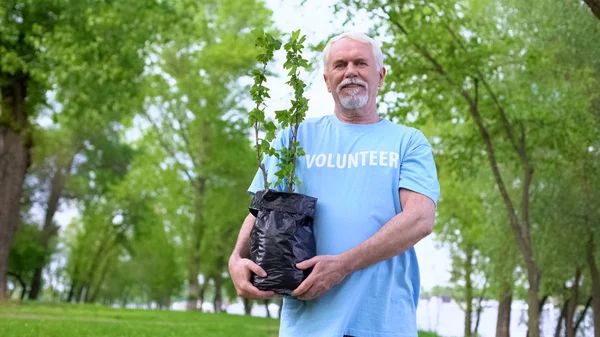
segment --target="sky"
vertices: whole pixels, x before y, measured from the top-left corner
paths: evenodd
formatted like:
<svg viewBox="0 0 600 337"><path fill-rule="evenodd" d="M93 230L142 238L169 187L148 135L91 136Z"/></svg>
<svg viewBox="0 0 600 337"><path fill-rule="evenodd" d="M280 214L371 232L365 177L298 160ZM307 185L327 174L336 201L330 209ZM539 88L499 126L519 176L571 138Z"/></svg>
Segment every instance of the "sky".
<svg viewBox="0 0 600 337"><path fill-rule="evenodd" d="M304 6L300 6L301 0L266 0L267 5L274 13L273 18L277 27L283 32L288 33L300 29L302 34L307 36L307 44L315 44L323 40L332 34L340 33L346 30L353 30L367 32L371 23L367 17L357 16L356 23L348 27L341 27L344 20L343 14L334 15L332 7L333 0L306 0ZM437 247L432 234L415 245L419 262L421 274L421 285L423 289L428 290L437 285L447 285L449 280L451 263L447 249ZM309 109L307 113L307 118L318 117L333 113L334 102L324 83L322 76L322 61L314 71L302 77L309 85L304 96L309 99ZM272 99L267 102L268 108L266 112L274 116L274 111L289 108L292 95L286 84L285 76L278 78L270 78L267 83ZM67 207L60 210L56 216L56 221L64 227L77 213L76 209ZM275 54L276 61L272 69L283 69L284 49ZM383 38L374 36L376 40Z"/></svg>

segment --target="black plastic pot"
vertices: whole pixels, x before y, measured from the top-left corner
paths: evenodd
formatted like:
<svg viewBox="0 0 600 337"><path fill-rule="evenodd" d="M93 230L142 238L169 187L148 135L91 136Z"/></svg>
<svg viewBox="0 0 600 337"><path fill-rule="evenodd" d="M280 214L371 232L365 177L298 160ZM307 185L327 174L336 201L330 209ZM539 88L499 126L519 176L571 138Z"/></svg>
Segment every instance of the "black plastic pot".
<svg viewBox="0 0 600 337"><path fill-rule="evenodd" d="M264 269L267 274L266 278L255 275L251 278L252 284L257 288L264 291L273 291L281 295L290 295L310 273L311 269L305 270L296 269L296 264L316 256L316 247L313 229L313 217L315 210L317 198L296 193L280 192L273 190L263 190L256 193L250 206L250 212L257 218L250 235L250 246L251 260Z"/></svg>

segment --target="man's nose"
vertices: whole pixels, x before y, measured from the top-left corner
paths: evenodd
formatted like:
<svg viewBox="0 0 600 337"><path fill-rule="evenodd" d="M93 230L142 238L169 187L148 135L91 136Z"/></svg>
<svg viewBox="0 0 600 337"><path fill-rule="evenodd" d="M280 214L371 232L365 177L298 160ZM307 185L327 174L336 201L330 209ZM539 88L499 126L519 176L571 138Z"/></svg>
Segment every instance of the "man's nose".
<svg viewBox="0 0 600 337"><path fill-rule="evenodd" d="M345 78L350 78L357 77L358 75L357 69L353 63L351 62L349 62L346 68L346 71L344 75Z"/></svg>

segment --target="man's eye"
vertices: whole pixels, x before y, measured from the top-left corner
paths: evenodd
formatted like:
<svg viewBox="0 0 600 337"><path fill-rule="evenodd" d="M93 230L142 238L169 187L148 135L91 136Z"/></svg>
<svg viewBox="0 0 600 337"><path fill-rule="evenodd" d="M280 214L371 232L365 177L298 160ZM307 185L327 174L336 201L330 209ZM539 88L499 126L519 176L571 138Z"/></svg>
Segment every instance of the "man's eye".
<svg viewBox="0 0 600 337"><path fill-rule="evenodd" d="M343 64L337 64L336 63L335 68L342 68L343 66Z"/></svg>

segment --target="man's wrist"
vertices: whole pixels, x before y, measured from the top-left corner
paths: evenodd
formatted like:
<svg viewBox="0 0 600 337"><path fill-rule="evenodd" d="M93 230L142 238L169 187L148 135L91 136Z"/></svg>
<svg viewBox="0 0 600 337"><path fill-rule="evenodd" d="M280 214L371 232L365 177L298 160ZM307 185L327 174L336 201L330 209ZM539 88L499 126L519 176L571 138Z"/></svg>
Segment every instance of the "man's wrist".
<svg viewBox="0 0 600 337"><path fill-rule="evenodd" d="M230 267L235 263L242 259L241 255L237 252L234 251L230 257L228 263L229 267Z"/></svg>
<svg viewBox="0 0 600 337"><path fill-rule="evenodd" d="M342 269L345 274L348 275L356 271L358 268L357 258L352 255L354 255L352 251L347 251L339 255L340 260L342 264Z"/></svg>

